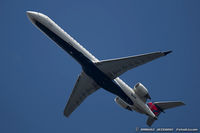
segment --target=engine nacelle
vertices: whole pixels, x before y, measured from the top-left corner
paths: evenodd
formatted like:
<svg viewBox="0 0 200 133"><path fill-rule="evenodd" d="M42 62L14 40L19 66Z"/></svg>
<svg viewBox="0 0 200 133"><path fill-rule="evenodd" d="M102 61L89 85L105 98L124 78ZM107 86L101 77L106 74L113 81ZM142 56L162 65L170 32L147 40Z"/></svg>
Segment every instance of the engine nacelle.
<svg viewBox="0 0 200 133"><path fill-rule="evenodd" d="M147 88L146 90L146 86L145 88L141 83L137 83L134 87L134 89L133 89L136 94L140 97L142 98L146 98L151 99L150 95L149 94Z"/></svg>
<svg viewBox="0 0 200 133"><path fill-rule="evenodd" d="M132 111L132 110L127 103L123 101L120 97L117 97L114 99L117 104L121 107L126 109Z"/></svg>

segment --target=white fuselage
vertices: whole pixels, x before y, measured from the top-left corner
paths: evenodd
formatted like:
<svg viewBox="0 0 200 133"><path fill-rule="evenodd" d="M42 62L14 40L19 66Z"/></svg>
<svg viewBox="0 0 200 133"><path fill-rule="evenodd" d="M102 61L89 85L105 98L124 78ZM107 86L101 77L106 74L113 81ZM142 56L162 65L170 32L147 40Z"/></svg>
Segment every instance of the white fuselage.
<svg viewBox="0 0 200 133"><path fill-rule="evenodd" d="M51 31L61 38L62 39L67 42L72 46L69 47L72 47L78 51L93 63L99 62L100 61L84 48L68 34L62 29L53 21L47 16L43 14L36 12L28 11L27 13L29 18L33 24L46 34L48 34L42 30L40 26L39 28L37 22L38 22L49 29ZM114 79L114 81L121 89L131 100L134 104L129 106L132 108L130 109L137 110L135 111L151 116L153 119L155 116L153 112L152 112L145 102L142 101L136 94L132 88L131 88L124 82L118 77ZM85 63L78 60L75 57L73 51L70 51L69 49L68 53L73 57L82 65ZM49 37L53 40L54 40L53 37Z"/></svg>

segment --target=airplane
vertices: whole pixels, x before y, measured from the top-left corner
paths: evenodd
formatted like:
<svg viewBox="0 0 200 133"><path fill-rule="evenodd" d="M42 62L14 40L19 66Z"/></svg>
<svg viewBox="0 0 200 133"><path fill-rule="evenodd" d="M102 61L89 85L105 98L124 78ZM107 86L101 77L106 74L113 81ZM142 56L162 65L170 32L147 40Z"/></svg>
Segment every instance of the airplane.
<svg viewBox="0 0 200 133"><path fill-rule="evenodd" d="M58 45L63 49L77 61L82 67L82 71L77 80L64 111L64 116L69 117L74 110L90 95L96 91L101 88L105 89L107 91L116 95L115 102L123 108L131 111L135 111L148 116L146 124L150 127L158 117L160 113L167 109L173 108L178 106L185 105L183 102L179 101L152 102L147 103L147 100L151 98L146 87L140 83L138 83L132 88L130 87L118 77L129 70L158 58L165 56L173 51L156 52L126 57L114 59L104 60L99 60L95 57L82 46L67 33L62 29L52 20L47 16L41 13L33 11L26 11L27 15L31 22Z"/></svg>

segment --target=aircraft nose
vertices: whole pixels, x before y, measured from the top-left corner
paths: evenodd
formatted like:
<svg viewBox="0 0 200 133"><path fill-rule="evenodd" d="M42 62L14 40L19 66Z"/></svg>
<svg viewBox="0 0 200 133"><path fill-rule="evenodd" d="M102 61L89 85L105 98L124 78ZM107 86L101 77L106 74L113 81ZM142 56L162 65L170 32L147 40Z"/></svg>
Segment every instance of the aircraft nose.
<svg viewBox="0 0 200 133"><path fill-rule="evenodd" d="M30 17L32 17L38 14L37 12L33 11L26 11L27 15Z"/></svg>
<svg viewBox="0 0 200 133"><path fill-rule="evenodd" d="M34 22L35 21L37 16L38 16L38 12L30 11L26 11L28 18L32 21L30 22Z"/></svg>

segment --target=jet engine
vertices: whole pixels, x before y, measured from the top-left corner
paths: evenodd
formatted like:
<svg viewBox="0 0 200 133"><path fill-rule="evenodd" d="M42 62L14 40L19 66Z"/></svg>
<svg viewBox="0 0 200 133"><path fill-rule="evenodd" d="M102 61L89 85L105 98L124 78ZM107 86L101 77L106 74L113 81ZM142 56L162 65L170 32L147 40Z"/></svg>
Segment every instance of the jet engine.
<svg viewBox="0 0 200 133"><path fill-rule="evenodd" d="M144 98L151 99L150 95L149 94L147 88L146 90L146 86L145 88L141 83L137 83L134 87L134 89L133 89L136 94L141 98Z"/></svg>
<svg viewBox="0 0 200 133"><path fill-rule="evenodd" d="M132 110L127 103L123 101L120 97L117 97L114 99L117 104L121 107L126 109L132 111Z"/></svg>

